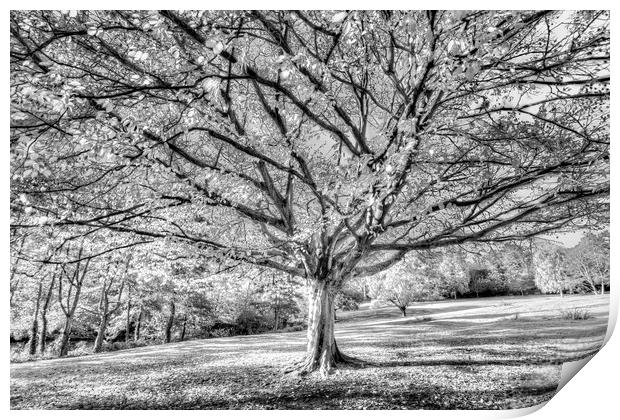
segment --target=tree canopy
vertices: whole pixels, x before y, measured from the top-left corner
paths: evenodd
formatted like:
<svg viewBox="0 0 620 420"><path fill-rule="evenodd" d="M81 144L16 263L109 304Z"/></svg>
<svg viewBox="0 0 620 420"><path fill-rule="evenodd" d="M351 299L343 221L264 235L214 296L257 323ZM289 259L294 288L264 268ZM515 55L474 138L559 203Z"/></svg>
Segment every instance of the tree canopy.
<svg viewBox="0 0 620 420"><path fill-rule="evenodd" d="M189 248L195 255L274 268L313 281L316 299L322 286L336 290L351 276L374 274L400 261L407 252L469 242L505 241L588 224L607 217L609 185L609 13L604 11L361 11L339 12L309 11L11 11L11 229L20 230L62 229L65 240L111 231L121 247L152 241L164 252L173 244ZM328 320L316 306L316 316ZM334 328L318 328L330 335Z"/></svg>

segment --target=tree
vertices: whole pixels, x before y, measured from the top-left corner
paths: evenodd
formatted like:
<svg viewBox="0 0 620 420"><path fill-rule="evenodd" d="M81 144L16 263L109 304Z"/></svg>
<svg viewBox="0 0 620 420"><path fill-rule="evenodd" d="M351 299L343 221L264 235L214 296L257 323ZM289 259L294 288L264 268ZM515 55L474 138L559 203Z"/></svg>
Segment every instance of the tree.
<svg viewBox="0 0 620 420"><path fill-rule="evenodd" d="M536 285L541 292L546 293L559 293L561 297L567 290L573 293L579 286L580 280L571 275L568 265L568 259L565 250L559 247L548 244L546 247L541 247L534 253L535 281Z"/></svg>
<svg viewBox="0 0 620 420"><path fill-rule="evenodd" d="M592 292L595 293L599 285L601 294L604 294L605 285L609 284L610 268L610 253L609 232L607 231L599 234L587 233L575 247L567 251L569 257L567 261L570 271L585 284L587 284Z"/></svg>
<svg viewBox="0 0 620 420"><path fill-rule="evenodd" d="M353 11L349 12L253 11L143 11L12 11L11 16L11 228L23 230L45 225L82 227L85 231L104 229L137 241L187 244L192 253L270 268L308 279L308 344L305 358L294 368L301 373L316 371L328 374L337 364L356 361L340 352L334 337L334 296L350 278L377 273L401 260L408 252L476 241L485 242L527 237L607 218L609 183L609 13L604 11L539 12Z"/></svg>
<svg viewBox="0 0 620 420"><path fill-rule="evenodd" d="M437 277L438 285L441 295L445 295L452 296L455 300L458 294L466 293L469 289L469 277L466 263L461 253L456 250L449 249L440 256L439 263L437 269Z"/></svg>
<svg viewBox="0 0 620 420"><path fill-rule="evenodd" d="M91 262L91 258L82 259L84 248L84 243L82 242L77 250L76 260L68 261L61 265L61 274L58 283L58 302L64 315L65 319L58 348L58 352L60 357L68 355L70 337L72 328L73 319L77 309L85 279ZM67 258L71 256L71 248L68 247L66 253ZM63 292L63 285L64 285L66 292Z"/></svg>
<svg viewBox="0 0 620 420"><path fill-rule="evenodd" d="M262 305L273 317L273 330L276 331L299 311L296 300L299 298L298 291L300 284L292 276L283 274L272 270L264 273L262 277L262 284L259 288L260 298Z"/></svg>
<svg viewBox="0 0 620 420"><path fill-rule="evenodd" d="M47 316L48 310L52 301L55 285L58 273L58 267L55 267L53 272L41 311L41 324L39 342L39 351L41 355L45 354L46 348L46 343L48 332L48 320Z"/></svg>
<svg viewBox="0 0 620 420"><path fill-rule="evenodd" d="M409 254L403 261L378 275L377 278L371 287L371 291L374 297L380 301L389 303L397 307L401 312L404 318L407 314L407 307L413 302L438 298L440 295L438 288L437 273L433 273L430 266L418 256Z"/></svg>
<svg viewBox="0 0 620 420"><path fill-rule="evenodd" d="M99 302L97 306L99 319L97 334L93 348L93 352L97 353L101 351L110 317L118 311L121 307L122 301L121 301L131 258L131 253L126 259L124 266L119 269L119 261L113 261L112 254L110 254L101 287ZM116 295L116 302L110 302L111 295ZM116 289L112 288L117 285ZM124 272L120 271L124 268Z"/></svg>
<svg viewBox="0 0 620 420"><path fill-rule="evenodd" d="M535 288L532 249L531 244L514 242L504 244L496 248L492 253L490 272L490 276L495 285L496 290L502 288L510 292L519 292L522 296L525 291Z"/></svg>

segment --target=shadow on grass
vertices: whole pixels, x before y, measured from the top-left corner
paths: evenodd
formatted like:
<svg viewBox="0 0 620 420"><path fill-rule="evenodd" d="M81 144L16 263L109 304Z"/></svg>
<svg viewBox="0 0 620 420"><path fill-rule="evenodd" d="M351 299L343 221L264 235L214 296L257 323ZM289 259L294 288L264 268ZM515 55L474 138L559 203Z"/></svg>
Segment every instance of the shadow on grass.
<svg viewBox="0 0 620 420"><path fill-rule="evenodd" d="M427 385L406 384L399 389L374 387L361 379L349 379L346 383L332 382L316 382L309 386L291 386L284 389L278 387L249 389L245 393L231 397L200 395L169 394L158 398L141 397L116 394L103 399L92 396L84 397L76 401L59 402L56 406L49 408L66 409L263 409L354 409L358 408L379 409L394 409L399 408L418 409L499 409L523 407L538 404L549 400L556 392L557 384L545 383L535 386L518 386L503 390L456 391L450 387Z"/></svg>

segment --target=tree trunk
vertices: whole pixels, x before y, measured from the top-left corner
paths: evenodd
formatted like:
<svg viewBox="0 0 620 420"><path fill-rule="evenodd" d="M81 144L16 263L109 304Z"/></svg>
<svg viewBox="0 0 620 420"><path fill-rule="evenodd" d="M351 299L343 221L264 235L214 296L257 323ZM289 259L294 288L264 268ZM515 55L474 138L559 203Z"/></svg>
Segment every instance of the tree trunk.
<svg viewBox="0 0 620 420"><path fill-rule="evenodd" d="M274 310L274 325L273 330L276 331L278 330L279 322L279 312L277 308L277 306Z"/></svg>
<svg viewBox="0 0 620 420"><path fill-rule="evenodd" d="M187 315L185 315L183 324L182 329L180 340L181 341L183 341L185 337L186 331L187 319Z"/></svg>
<svg viewBox="0 0 620 420"><path fill-rule="evenodd" d="M140 331L142 319L142 308L141 306L138 315L138 317L136 325L134 332L134 341L138 341L140 337Z"/></svg>
<svg viewBox="0 0 620 420"><path fill-rule="evenodd" d="M42 311L41 316L41 327L39 341L39 351L42 356L45 352L46 348L47 330L47 320L46 311Z"/></svg>
<svg viewBox="0 0 620 420"><path fill-rule="evenodd" d="M126 324L125 339L125 343L129 342L130 331L131 325L131 316L130 318L131 310L131 304L130 291L129 289L128 296L127 306L126 317Z"/></svg>
<svg viewBox="0 0 620 420"><path fill-rule="evenodd" d="M337 364L352 363L361 363L356 359L342 354L337 347L334 334L334 317L335 313L334 302L335 291L331 289L328 281L316 280L310 285L309 298L309 308L306 355L301 362L286 370L287 372L296 371L301 374L319 371L323 377L333 371Z"/></svg>
<svg viewBox="0 0 620 420"><path fill-rule="evenodd" d="M165 330L164 342L168 344L171 340L171 334L174 321L175 311L175 304L173 300L171 300L170 303L170 311L168 319Z"/></svg>
<svg viewBox="0 0 620 420"><path fill-rule="evenodd" d="M37 342L38 324L38 319L40 307L40 303L42 291L42 279L39 284L35 307L35 311L30 331L30 338L28 344L28 351L29 355L36 355Z"/></svg>
<svg viewBox="0 0 620 420"><path fill-rule="evenodd" d="M43 355L46 349L47 327L47 311L52 297L55 280L55 274L52 278L43 306L41 310L41 329L39 341L39 351Z"/></svg>
<svg viewBox="0 0 620 420"><path fill-rule="evenodd" d="M402 316L405 317L406 317L407 313L406 315L406 307L401 307L403 306L399 307L400 311L402 312Z"/></svg>
<svg viewBox="0 0 620 420"><path fill-rule="evenodd" d="M94 344L93 351L95 353L101 352L104 338L107 327L108 321L107 306L104 312L102 313L96 339Z"/></svg>
<svg viewBox="0 0 620 420"><path fill-rule="evenodd" d="M60 357L66 356L68 353L69 341L72 324L72 317L66 317L65 323L61 337L59 352Z"/></svg>

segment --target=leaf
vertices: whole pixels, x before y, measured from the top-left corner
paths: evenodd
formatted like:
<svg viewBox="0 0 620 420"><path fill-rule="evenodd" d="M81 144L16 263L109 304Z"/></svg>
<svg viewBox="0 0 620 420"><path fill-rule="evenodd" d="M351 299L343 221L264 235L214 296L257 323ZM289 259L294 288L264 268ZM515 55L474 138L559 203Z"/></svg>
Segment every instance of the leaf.
<svg viewBox="0 0 620 420"><path fill-rule="evenodd" d="M215 46L213 48L213 52L215 55L219 55L224 49L224 46L222 42L217 42Z"/></svg>
<svg viewBox="0 0 620 420"><path fill-rule="evenodd" d="M337 24L340 23L345 20L348 14L347 12L341 12L336 14L332 17L331 21L333 24Z"/></svg>

